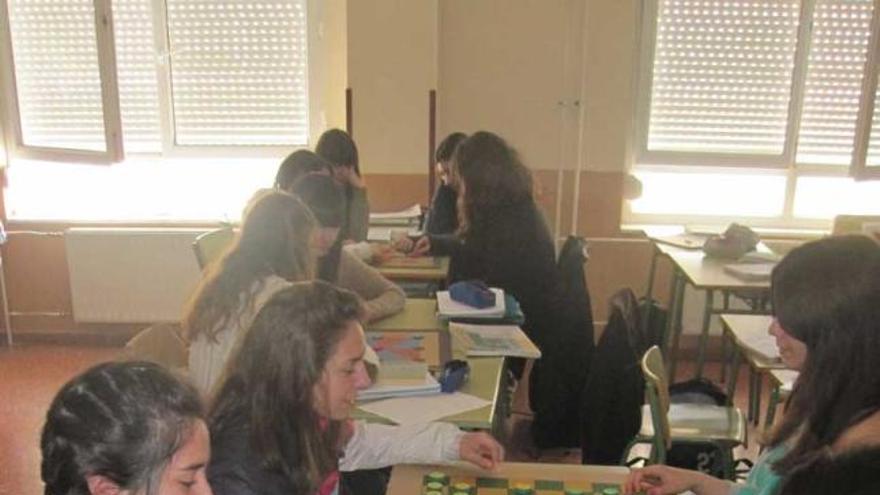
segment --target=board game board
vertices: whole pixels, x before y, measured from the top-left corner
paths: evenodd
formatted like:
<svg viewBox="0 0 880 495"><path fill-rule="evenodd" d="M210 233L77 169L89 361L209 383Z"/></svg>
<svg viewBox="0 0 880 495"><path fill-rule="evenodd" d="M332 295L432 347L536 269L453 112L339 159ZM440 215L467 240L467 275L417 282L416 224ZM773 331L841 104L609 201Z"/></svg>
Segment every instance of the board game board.
<svg viewBox="0 0 880 495"><path fill-rule="evenodd" d="M381 362L402 360L409 361L426 362L429 367L437 367L443 362L440 351L439 335L435 332L412 332L368 331L366 335L367 344L377 353Z"/></svg>
<svg viewBox="0 0 880 495"><path fill-rule="evenodd" d="M613 466L588 466L564 464L505 463L492 472L485 472L461 463L454 466L421 466L409 465L395 466L388 489L387 495L560 495L618 495L622 493L622 483L627 479L629 468Z"/></svg>

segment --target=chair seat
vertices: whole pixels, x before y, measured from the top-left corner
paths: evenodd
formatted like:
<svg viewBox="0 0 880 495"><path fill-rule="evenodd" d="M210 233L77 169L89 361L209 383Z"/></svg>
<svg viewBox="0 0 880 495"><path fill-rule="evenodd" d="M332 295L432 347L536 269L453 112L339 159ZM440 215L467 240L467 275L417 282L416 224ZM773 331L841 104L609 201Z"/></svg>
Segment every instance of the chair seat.
<svg viewBox="0 0 880 495"><path fill-rule="evenodd" d="M745 442L746 436L746 421L744 415L738 408L701 404L670 404L668 415L670 426L670 433L673 441L714 441L729 442L733 444L741 444ZM647 438L655 436L651 416L650 405L646 404L642 406L642 420L639 435Z"/></svg>

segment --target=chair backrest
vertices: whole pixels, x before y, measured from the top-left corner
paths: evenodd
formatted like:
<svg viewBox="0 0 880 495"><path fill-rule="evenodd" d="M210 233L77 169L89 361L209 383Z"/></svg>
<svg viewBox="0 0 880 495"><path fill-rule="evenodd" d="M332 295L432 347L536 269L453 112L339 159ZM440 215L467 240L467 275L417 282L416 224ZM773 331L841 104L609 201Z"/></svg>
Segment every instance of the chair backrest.
<svg viewBox="0 0 880 495"><path fill-rule="evenodd" d="M123 359L130 360L143 360L157 363L172 369L186 369L188 365L188 349L185 341L180 335L177 327L170 324L155 324L140 332L127 342L123 351Z"/></svg>
<svg viewBox="0 0 880 495"><path fill-rule="evenodd" d="M199 235L192 244L193 249L200 268L203 269L216 259L232 244L235 234L232 227L223 227Z"/></svg>
<svg viewBox="0 0 880 495"><path fill-rule="evenodd" d="M832 235L858 234L863 232L863 226L866 224L880 224L880 216L874 215L837 215L833 221Z"/></svg>
<svg viewBox="0 0 880 495"><path fill-rule="evenodd" d="M646 393L651 412L655 435L655 449L659 447L661 457L665 459L665 451L671 448L671 438L668 414L670 405L669 384L661 350L655 345L645 352L641 361L641 366L646 385Z"/></svg>

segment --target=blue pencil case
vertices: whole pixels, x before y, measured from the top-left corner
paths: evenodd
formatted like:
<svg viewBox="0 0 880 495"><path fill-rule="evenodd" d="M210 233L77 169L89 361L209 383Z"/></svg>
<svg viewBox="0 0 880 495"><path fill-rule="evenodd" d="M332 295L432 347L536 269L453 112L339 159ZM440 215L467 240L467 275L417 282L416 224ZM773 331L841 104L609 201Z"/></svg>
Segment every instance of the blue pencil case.
<svg viewBox="0 0 880 495"><path fill-rule="evenodd" d="M450 298L455 301L473 307L481 309L496 306L496 295L484 282L477 280L470 280L468 281L462 281L454 283L449 286L449 290Z"/></svg>

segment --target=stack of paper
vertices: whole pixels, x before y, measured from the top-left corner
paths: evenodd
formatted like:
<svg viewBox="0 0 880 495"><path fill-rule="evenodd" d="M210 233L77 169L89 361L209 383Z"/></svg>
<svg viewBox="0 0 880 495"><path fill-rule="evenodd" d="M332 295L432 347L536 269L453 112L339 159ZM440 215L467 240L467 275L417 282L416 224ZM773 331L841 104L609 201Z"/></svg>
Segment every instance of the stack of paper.
<svg viewBox="0 0 880 495"><path fill-rule="evenodd" d="M369 218L370 224L377 225L377 224L390 225L406 225L412 223L417 223L421 213L421 207L417 204L414 205L404 210L394 212L378 213L370 213Z"/></svg>
<svg viewBox="0 0 880 495"><path fill-rule="evenodd" d="M490 288L496 295L496 305L486 308L476 308L453 300L448 291L437 291L438 313L440 317L449 319L456 318L502 318L505 314L505 299L503 290L496 288Z"/></svg>
<svg viewBox="0 0 880 495"><path fill-rule="evenodd" d="M394 397L414 396L440 393L440 384L427 372L423 382L416 384L397 384L385 383L381 379L367 389L358 392L357 401L363 401Z"/></svg>
<svg viewBox="0 0 880 495"><path fill-rule="evenodd" d="M389 399L373 402L359 406L365 411L385 417L400 425L417 424L433 421L490 405L491 402L478 397L456 391L455 393L432 396L401 398Z"/></svg>
<svg viewBox="0 0 880 495"><path fill-rule="evenodd" d="M724 266L724 271L740 279L748 281L768 281L776 263L733 263Z"/></svg>
<svg viewBox="0 0 880 495"><path fill-rule="evenodd" d="M531 358L541 358L541 352L517 325L479 325L456 323L450 323L449 330L453 340L453 346L468 356L507 356Z"/></svg>

